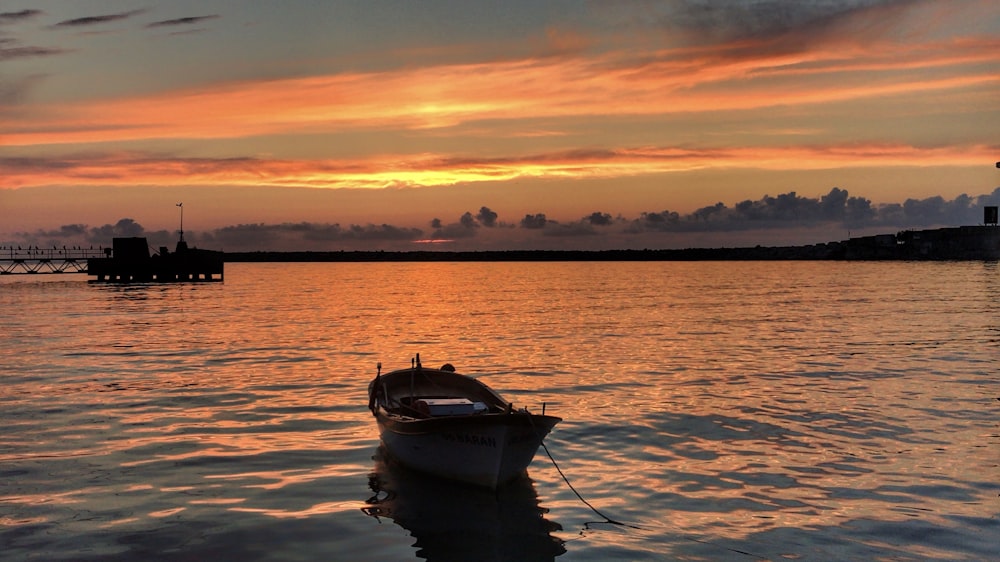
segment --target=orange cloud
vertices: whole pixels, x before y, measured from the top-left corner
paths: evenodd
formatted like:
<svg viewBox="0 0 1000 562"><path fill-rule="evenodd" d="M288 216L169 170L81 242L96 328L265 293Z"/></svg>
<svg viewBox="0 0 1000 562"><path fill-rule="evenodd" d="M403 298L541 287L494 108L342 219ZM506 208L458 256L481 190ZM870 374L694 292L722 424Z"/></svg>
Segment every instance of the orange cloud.
<svg viewBox="0 0 1000 562"><path fill-rule="evenodd" d="M928 139L910 140L880 130L852 145L821 146L823 104L899 99L928 93L965 94L969 112L995 89L1000 77L994 70L1000 60L1000 38L974 37L920 44L887 41L879 31L864 38L828 31L822 38L804 42L781 37L740 34L726 43L654 50L619 49L594 55L590 38L568 33L551 39L557 47L546 56L484 63L443 64L378 71L243 82L136 97L60 104L0 107L0 143L11 152L46 145L49 156L0 157L0 189L50 185L100 185L287 186L329 188L377 188L505 181L520 178L614 178L706 169L816 170L842 167L975 166L994 161L997 149L968 140L960 145L927 148ZM192 158L141 152L113 152L107 145L167 139L186 140L187 154L234 154L226 139L296 136L316 154L319 135L337 134L343 153L355 150L348 134L358 131L389 131L401 137L439 140L416 154L386 146L384 154L327 158L287 157ZM742 111L739 135L727 137L742 146L687 145L671 136L643 131L648 147L622 147L613 130L589 139L577 124L601 120L602 126L617 118L705 115L712 117L726 111ZM772 144L775 131L808 132L812 146L752 146L756 136ZM489 158L475 151L483 131L503 130L504 140L519 139L520 144L491 143ZM451 134L469 142L459 156L437 152ZM754 121L755 110L767 108L772 116L797 115L808 119ZM866 117L859 108L854 116L861 131ZM874 144L870 139L896 138L895 144ZM850 107L838 105L838 115L850 115ZM606 149L576 149L572 146L612 146ZM74 144L71 155L54 152ZM323 155L338 153L334 143Z"/></svg>
<svg viewBox="0 0 1000 562"><path fill-rule="evenodd" d="M640 61L624 51L590 58L581 57L533 59L476 64L454 64L397 70L225 84L201 90L170 92L158 95L53 106L29 106L21 115L5 116L2 126L5 146L101 143L150 139L222 139L274 135L331 133L365 129L410 130L447 127L477 121L677 114L816 104L908 94L926 91L994 87L1000 78L992 69L1000 60L1000 40L961 40L918 47L875 45L864 48L830 45L805 52L727 58L712 48L701 50L684 49L645 53ZM748 43L745 51L756 52Z"/></svg>
<svg viewBox="0 0 1000 562"><path fill-rule="evenodd" d="M711 168L738 168L772 170L814 170L842 167L943 166L978 166L994 157L1000 147L980 145L923 148L903 145L837 145L833 146L813 146L713 148L644 147L609 150L574 150L513 157L465 158L434 154L376 156L362 160L294 160L243 158L214 159L157 157L136 153L89 154L77 157L0 159L4 187L15 188L50 185L96 185L285 186L327 188L381 188L399 186L432 186L531 178L607 178L669 173Z"/></svg>

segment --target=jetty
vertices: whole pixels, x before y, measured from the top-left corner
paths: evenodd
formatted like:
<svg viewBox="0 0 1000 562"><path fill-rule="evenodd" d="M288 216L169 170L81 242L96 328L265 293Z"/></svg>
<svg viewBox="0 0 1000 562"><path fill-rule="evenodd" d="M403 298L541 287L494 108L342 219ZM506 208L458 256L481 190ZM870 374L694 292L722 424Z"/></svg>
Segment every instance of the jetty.
<svg viewBox="0 0 1000 562"><path fill-rule="evenodd" d="M91 258L87 260L87 274L95 278L90 282L125 283L215 282L224 281L224 252L189 248L182 235L172 253L164 246L151 253L145 237L132 237L114 238L112 248L105 248L106 256L99 258Z"/></svg>
<svg viewBox="0 0 1000 562"><path fill-rule="evenodd" d="M846 242L844 258L850 260L980 260L993 261L1000 260L1000 226L998 226L998 206L984 206L984 223L979 225L923 230L905 230L893 235L889 234L855 238L851 238Z"/></svg>
<svg viewBox="0 0 1000 562"><path fill-rule="evenodd" d="M172 254L165 245L151 253L145 237L128 237L114 238L112 248L106 249L106 257L89 259L87 263L87 274L96 278L90 282L131 283L219 282L224 281L224 252L190 248L184 239L183 216L183 203L177 203L180 213L179 239Z"/></svg>
<svg viewBox="0 0 1000 562"><path fill-rule="evenodd" d="M9 246L11 247L0 247L0 275L17 274L49 274L72 273L86 273L87 260L92 258L99 257L105 252L103 248L60 247L45 248L34 246L22 247Z"/></svg>
<svg viewBox="0 0 1000 562"><path fill-rule="evenodd" d="M909 230L893 234L853 238L846 242L844 260L899 260L922 261L971 260L1000 261L1000 228L993 226L964 226L931 230Z"/></svg>

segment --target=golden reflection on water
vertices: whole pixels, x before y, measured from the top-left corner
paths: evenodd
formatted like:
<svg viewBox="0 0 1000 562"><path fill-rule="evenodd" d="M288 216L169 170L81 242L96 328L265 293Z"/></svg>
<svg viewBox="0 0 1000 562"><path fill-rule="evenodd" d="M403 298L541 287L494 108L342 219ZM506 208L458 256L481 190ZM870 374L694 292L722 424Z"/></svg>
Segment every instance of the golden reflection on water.
<svg viewBox="0 0 1000 562"><path fill-rule="evenodd" d="M224 284L126 287L70 286L0 288L3 322L10 335L0 346L0 361L9 366L0 393L5 431L1 436L0 532L17 552L59 553L98 528L124 533L140 543L171 528L169 538L214 537L229 554L242 553L231 529L260 534L278 523L287 541L314 547L310 554L346 552L357 545L388 558L413 558L419 533L435 548L453 536L441 525L469 519L469 504L451 505L456 513L424 512L440 487L403 476L386 476L410 497L378 495L368 485L389 473L376 454L377 437L364 392L379 360L388 369L403 367L417 351L428 365L450 362L522 405L564 417L546 443L576 488L603 512L639 528L606 525L569 490L546 457L537 455L513 512L530 515L530 542L552 559L564 548L578 559L684 557L715 560L741 550L772 558L976 557L995 542L996 448L1000 443L992 401L1000 395L993 365L1000 352L1000 331L987 320L1000 312L999 272L985 264L511 263L499 264L234 264ZM399 533L390 533L362 509L396 521ZM341 540L310 530L306 522L339 530ZM501 523L476 514L487 531ZM10 314L28 307L35 315ZM499 509L489 497L481 505Z"/></svg>
<svg viewBox="0 0 1000 562"><path fill-rule="evenodd" d="M247 508L237 507L229 508L229 511L256 514L278 519L300 519L323 515L345 512L351 512L357 509L357 504L354 502L321 502L296 511L284 509Z"/></svg>

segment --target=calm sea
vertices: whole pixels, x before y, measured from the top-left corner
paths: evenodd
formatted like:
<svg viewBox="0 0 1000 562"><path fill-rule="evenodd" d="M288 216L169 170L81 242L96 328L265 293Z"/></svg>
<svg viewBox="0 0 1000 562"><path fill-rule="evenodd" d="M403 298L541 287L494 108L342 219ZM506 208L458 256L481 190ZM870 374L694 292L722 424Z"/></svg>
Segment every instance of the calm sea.
<svg viewBox="0 0 1000 562"><path fill-rule="evenodd" d="M4 276L0 285L0 556L5 560L636 560L853 560L996 559L1000 542L1000 269L997 263L669 262L613 263L228 264L225 284L99 286L78 275ZM407 367L416 352L429 367L449 362L520 404L565 418L545 442L559 469L541 449L524 479L494 493L444 483L402 470L381 454L374 422L366 408L366 386L381 361L386 370Z"/></svg>

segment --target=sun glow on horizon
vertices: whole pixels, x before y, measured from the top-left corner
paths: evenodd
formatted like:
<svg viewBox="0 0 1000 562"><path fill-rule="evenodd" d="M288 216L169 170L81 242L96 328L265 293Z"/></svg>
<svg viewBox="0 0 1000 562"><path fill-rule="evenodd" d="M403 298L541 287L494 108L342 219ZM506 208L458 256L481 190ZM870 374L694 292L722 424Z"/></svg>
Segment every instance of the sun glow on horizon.
<svg viewBox="0 0 1000 562"><path fill-rule="evenodd" d="M986 145L926 148L898 145L852 145L819 147L796 146L751 148L687 149L672 147L647 147L631 149L559 152L512 158L456 158L452 155L423 154L415 155L385 155L364 160L308 160L171 158L132 153L93 154L54 161L35 162L27 158L5 166L5 185L14 188L45 185L169 185L306 187L315 188L357 188L422 187L484 182L500 182L523 178L565 178L588 179L663 174L704 169L814 170L845 167L944 166L974 166L993 157L998 147Z"/></svg>

